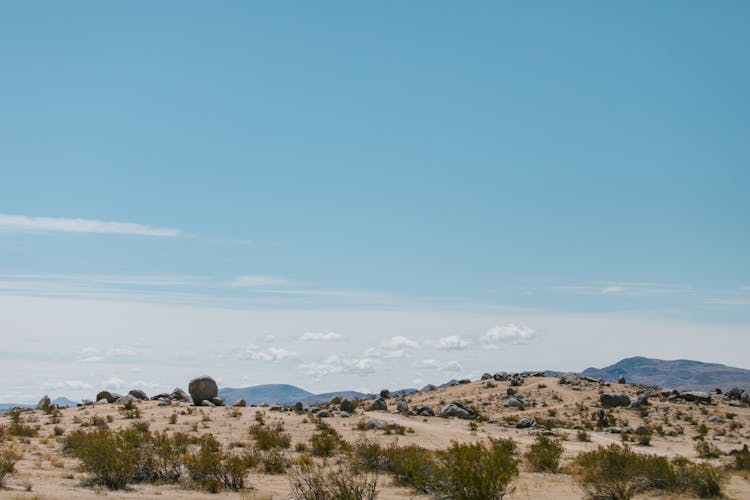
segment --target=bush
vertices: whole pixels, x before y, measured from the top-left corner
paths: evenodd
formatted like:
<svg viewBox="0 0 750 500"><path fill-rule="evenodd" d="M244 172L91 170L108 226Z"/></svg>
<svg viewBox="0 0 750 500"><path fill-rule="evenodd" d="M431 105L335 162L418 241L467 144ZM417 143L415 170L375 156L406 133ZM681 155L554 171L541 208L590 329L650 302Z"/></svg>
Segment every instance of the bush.
<svg viewBox="0 0 750 500"><path fill-rule="evenodd" d="M100 427L88 433L80 431L75 431L68 436L66 443L72 450L75 456L81 460L83 470L93 475L92 483L103 485L111 489L115 490L124 488L128 483L133 481L137 468L137 458L130 452L131 444L126 441L120 433L116 433L105 427Z"/></svg>
<svg viewBox="0 0 750 500"><path fill-rule="evenodd" d="M361 439L353 444L351 455L351 462L355 468L372 472L381 470L384 467L386 458L383 450L379 443L365 439Z"/></svg>
<svg viewBox="0 0 750 500"><path fill-rule="evenodd" d="M335 452L341 448L343 443L340 436L337 431L328 425L318 426L321 430L313 435L311 438L311 451L314 456L325 457L331 457Z"/></svg>
<svg viewBox="0 0 750 500"><path fill-rule="evenodd" d="M673 489L679 486L678 478L672 466L666 458L652 455L644 455L633 451L626 446L612 444L605 448L600 446L595 450L579 454L575 461L578 480L594 499L623 500L632 498L636 493L649 489Z"/></svg>
<svg viewBox="0 0 750 500"><path fill-rule="evenodd" d="M717 458L721 455L717 447L711 443L708 442L703 439L698 439L695 445L695 449L699 457L704 458Z"/></svg>
<svg viewBox="0 0 750 500"><path fill-rule="evenodd" d="M695 492L701 498L722 498L721 486L724 478L724 472L719 468L707 463L691 464L687 469L687 483Z"/></svg>
<svg viewBox="0 0 750 500"><path fill-rule="evenodd" d="M288 477L290 482L292 498L296 500L374 500L377 495L377 475L362 473L350 467L340 466L326 472L323 466L310 463L304 463L291 469Z"/></svg>
<svg viewBox="0 0 750 500"><path fill-rule="evenodd" d="M277 450L271 450L264 455L262 461L264 474L279 474L285 472L289 465L289 460L283 453Z"/></svg>
<svg viewBox="0 0 750 500"><path fill-rule="evenodd" d="M13 409L8 414L12 422L8 426L4 428L4 433L12 436L27 437L35 437L38 432L38 427L34 427L23 423L21 416L21 411L17 409Z"/></svg>
<svg viewBox="0 0 750 500"><path fill-rule="evenodd" d="M742 450L741 450L735 455L736 465L736 469L741 470L750 471L750 452L748 449L747 445L745 445Z"/></svg>
<svg viewBox="0 0 750 500"><path fill-rule="evenodd" d="M291 444L291 438L289 434L281 432L277 430L268 428L261 424L255 424L250 427L250 435L255 441L257 447L262 450L283 449L288 449Z"/></svg>
<svg viewBox="0 0 750 500"><path fill-rule="evenodd" d="M430 491L438 472L438 466L434 453L417 445L409 445L400 447L394 443L384 450L385 459L383 469L392 474L397 484L410 487L420 491Z"/></svg>
<svg viewBox="0 0 750 500"><path fill-rule="evenodd" d="M539 472L558 472L560 459L564 450L562 442L557 439L553 439L541 434L536 437L535 442L531 445L529 451L524 455L534 471Z"/></svg>
<svg viewBox="0 0 750 500"><path fill-rule="evenodd" d="M2 447L0 450L0 487L2 487L6 476L14 473L16 463L20 458L19 454L11 447Z"/></svg>
<svg viewBox="0 0 750 500"><path fill-rule="evenodd" d="M490 499L502 499L506 492L509 484L518 473L517 463L512 454L515 447L510 440L493 441L488 445L481 443L468 444L455 442L446 450L439 453L441 463L437 482L438 490L452 499L459 500Z"/></svg>
<svg viewBox="0 0 750 500"><path fill-rule="evenodd" d="M202 436L199 449L185 457L185 465L190 475L191 479L201 487L215 494L223 488L240 489L244 487L245 477L252 461L245 455L237 455L223 452L220 444L212 434Z"/></svg>

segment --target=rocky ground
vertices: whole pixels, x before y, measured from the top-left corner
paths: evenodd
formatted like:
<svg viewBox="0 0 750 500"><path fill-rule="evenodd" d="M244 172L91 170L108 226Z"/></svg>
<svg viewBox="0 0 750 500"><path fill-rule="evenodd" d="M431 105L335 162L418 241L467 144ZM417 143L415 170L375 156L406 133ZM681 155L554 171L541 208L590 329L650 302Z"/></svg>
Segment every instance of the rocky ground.
<svg viewBox="0 0 750 500"><path fill-rule="evenodd" d="M472 442L495 437L514 438L523 453L540 432L561 439L565 449L560 473L534 473L522 459L519 476L513 481L508 499L585 498L584 491L570 472L570 462L578 453L603 445L626 442L639 452L730 465L734 463L731 452L750 444L750 409L740 394L732 396L700 393L680 394L627 384L608 384L592 379L497 374L481 380L410 394L402 398L390 396L349 405L348 401L299 410L277 407L192 406L183 401L138 401L129 405L137 411L125 410L122 403L101 403L57 410L21 411L20 424L39 429L34 437L9 435L10 415L0 416L0 425L5 426L4 446L13 446L20 455L13 474L7 475L0 497L21 499L96 498L217 498L215 494L189 489L184 485L133 485L123 492L87 485L87 474L79 470L79 461L62 453L63 440L71 431L103 423L114 429L130 426L135 422L147 422L151 431L181 432L192 435L211 433L226 446L252 447L254 443L248 429L260 420L283 429L291 438L289 459L301 454L316 431L316 413L350 443L364 438L380 443L416 444L432 450L446 449L453 442ZM222 491L218 496L258 499L289 499L290 489L286 474L266 474L254 469L247 477L250 488L238 492ZM750 476L743 471L729 472L723 489L728 499L750 498ZM381 475L378 484L379 498L430 498L396 485L389 476ZM708 459L700 457L695 445L698 435L720 456ZM637 443L643 434L651 436L648 446ZM666 494L659 498L691 498ZM652 492L635 498L653 498Z"/></svg>

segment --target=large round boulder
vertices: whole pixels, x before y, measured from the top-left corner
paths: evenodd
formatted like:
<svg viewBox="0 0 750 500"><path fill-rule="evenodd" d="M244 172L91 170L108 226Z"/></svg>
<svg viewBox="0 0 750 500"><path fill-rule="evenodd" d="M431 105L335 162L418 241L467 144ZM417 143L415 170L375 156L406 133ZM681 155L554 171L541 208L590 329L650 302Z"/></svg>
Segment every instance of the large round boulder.
<svg viewBox="0 0 750 500"><path fill-rule="evenodd" d="M350 414L354 412L355 406L353 400L348 398L344 398L340 403L340 407L341 411L344 411L350 413Z"/></svg>
<svg viewBox="0 0 750 500"><path fill-rule="evenodd" d="M180 402L189 402L190 398L187 393L183 390L179 388L175 388L169 396L170 396L171 400L177 401Z"/></svg>
<svg viewBox="0 0 750 500"><path fill-rule="evenodd" d="M188 390L192 399L193 403L197 405L202 403L204 401L210 401L214 398L218 397L218 386L214 379L208 376L201 376L191 380L189 383Z"/></svg>
<svg viewBox="0 0 750 500"><path fill-rule="evenodd" d="M50 399L48 395L44 395L40 400L36 406L36 410L47 410L51 405L52 404Z"/></svg>
<svg viewBox="0 0 750 500"><path fill-rule="evenodd" d="M128 394L139 400L147 400L149 399L145 392L143 390L137 389L133 389L135 390L130 390Z"/></svg>

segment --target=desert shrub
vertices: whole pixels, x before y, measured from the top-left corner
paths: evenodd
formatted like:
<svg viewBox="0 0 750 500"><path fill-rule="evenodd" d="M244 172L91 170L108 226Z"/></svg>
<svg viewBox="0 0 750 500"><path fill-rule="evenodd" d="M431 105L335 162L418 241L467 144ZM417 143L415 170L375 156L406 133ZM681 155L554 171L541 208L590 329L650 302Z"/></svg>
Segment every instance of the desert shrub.
<svg viewBox="0 0 750 500"><path fill-rule="evenodd" d="M251 436L255 441L256 446L261 450L284 449L289 449L291 442L291 438L289 434L281 432L275 429L268 428L261 424L256 424L251 426L249 431Z"/></svg>
<svg viewBox="0 0 750 500"><path fill-rule="evenodd" d="M4 428L4 433L8 435L22 437L35 437L38 432L38 427L28 425L24 423L21 417L22 412L17 409L13 409L8 414L12 422L8 426Z"/></svg>
<svg viewBox="0 0 750 500"><path fill-rule="evenodd" d="M623 500L632 498L636 493L650 489L675 489L678 485L678 479L672 466L666 458L653 455L644 455L633 451L626 446L612 444L607 447L599 447L595 450L581 453L576 458L576 472L579 481L594 499Z"/></svg>
<svg viewBox="0 0 750 500"><path fill-rule="evenodd" d="M505 494L510 483L518 473L517 466L517 461L513 456L514 446L510 446L507 440L492 442L488 445L483 443L454 443L446 450L439 452L440 463L437 485L440 492L452 499L459 500L490 499L501 499Z"/></svg>
<svg viewBox="0 0 750 500"><path fill-rule="evenodd" d="M735 459L736 463L735 464L737 469L740 470L750 471L750 452L746 444L737 454L736 452Z"/></svg>
<svg viewBox="0 0 750 500"><path fill-rule="evenodd" d="M385 460L383 468L392 475L397 484L414 488L419 491L430 491L438 472L438 466L434 453L417 445L399 446L393 443L384 450Z"/></svg>
<svg viewBox="0 0 750 500"><path fill-rule="evenodd" d="M643 432L645 433L641 433L637 434L637 443L642 446L650 446L651 441L652 437L652 433L650 432Z"/></svg>
<svg viewBox="0 0 750 500"><path fill-rule="evenodd" d="M267 474L279 474L285 472L289 465L289 461L286 455L278 450L274 449L264 454L262 460L263 471Z"/></svg>
<svg viewBox="0 0 750 500"><path fill-rule="evenodd" d="M350 461L355 468L367 471L378 471L382 469L385 463L385 458L384 451L379 443L364 439L360 439L354 443L352 447Z"/></svg>
<svg viewBox="0 0 750 500"><path fill-rule="evenodd" d="M15 472L15 463L20 459L20 455L11 447L0 447L0 487L2 487L6 476L7 476Z"/></svg>
<svg viewBox="0 0 750 500"><path fill-rule="evenodd" d="M707 463L691 464L687 469L686 473L687 485L701 498L719 498L723 497L721 489L724 478L724 473L722 469Z"/></svg>
<svg viewBox="0 0 750 500"><path fill-rule="evenodd" d="M304 463L291 469L288 477L291 488L291 495L294 500L374 500L377 495L377 475L364 473L348 466L342 464L336 468L326 471L324 466L311 463Z"/></svg>
<svg viewBox="0 0 750 500"><path fill-rule="evenodd" d="M103 485L113 490L122 489L130 482L132 482L137 470L137 457L130 453L131 445L124 439L122 434L116 433L105 427L100 427L90 432L85 433L79 430L70 434L66 440L66 444L72 451L75 456L81 460L83 470L93 475L92 482Z"/></svg>
<svg viewBox="0 0 750 500"><path fill-rule="evenodd" d="M53 434L58 437L64 435L65 431L65 429L61 426L57 426L56 424L53 429Z"/></svg>
<svg viewBox="0 0 750 500"><path fill-rule="evenodd" d="M330 457L337 451L342 448L343 442L337 431L326 424L317 426L320 430L313 435L310 440L311 444L311 451L314 456L325 457Z"/></svg>
<svg viewBox="0 0 750 500"><path fill-rule="evenodd" d="M141 417L141 413L140 408L136 405L138 404L128 401L119 408L119 412L127 419L136 419Z"/></svg>
<svg viewBox="0 0 750 500"><path fill-rule="evenodd" d="M246 455L237 455L223 452L220 444L212 434L201 436L200 444L197 450L184 456L185 465L193 482L209 492L216 493L224 488L239 489L244 487L245 477L251 464Z"/></svg>
<svg viewBox="0 0 750 500"><path fill-rule="evenodd" d="M695 445L695 449L699 457L704 458L717 458L720 456L720 452L716 446L709 442L702 439L698 439Z"/></svg>
<svg viewBox="0 0 750 500"><path fill-rule="evenodd" d="M577 439L582 442L590 442L591 440L589 432L588 433L586 429L579 429L577 432Z"/></svg>
<svg viewBox="0 0 750 500"><path fill-rule="evenodd" d="M560 459L564 450L562 442L557 439L552 439L547 436L539 434L536 438L529 450L525 455L525 457L531 466L532 470L539 472L558 472Z"/></svg>

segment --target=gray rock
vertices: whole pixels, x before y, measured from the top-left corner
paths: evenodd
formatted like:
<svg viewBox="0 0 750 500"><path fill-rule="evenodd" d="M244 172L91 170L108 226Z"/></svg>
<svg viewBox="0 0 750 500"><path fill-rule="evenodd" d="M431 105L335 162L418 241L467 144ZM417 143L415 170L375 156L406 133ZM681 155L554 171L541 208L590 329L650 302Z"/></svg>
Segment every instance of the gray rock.
<svg viewBox="0 0 750 500"><path fill-rule="evenodd" d="M208 376L200 376L189 381L188 391L194 403L197 401L201 402L205 400L211 400L213 398L218 396L218 387L214 379Z"/></svg>
<svg viewBox="0 0 750 500"><path fill-rule="evenodd" d="M216 397L211 398L211 402L214 403L215 406L224 406L225 404L224 399L220 397L216 396Z"/></svg>
<svg viewBox="0 0 750 500"><path fill-rule="evenodd" d="M497 384L491 380L487 380L485 383L485 387L488 388L496 388L497 386Z"/></svg>
<svg viewBox="0 0 750 500"><path fill-rule="evenodd" d="M630 405L631 401L629 397L625 394L621 393L604 393L600 395L600 402L603 407L626 407Z"/></svg>
<svg viewBox="0 0 750 500"><path fill-rule="evenodd" d="M432 384L426 384L421 390L421 392L427 392L432 391L436 389L436 386Z"/></svg>
<svg viewBox="0 0 750 500"><path fill-rule="evenodd" d="M431 406L423 405L422 406L418 406L414 408L414 410L417 415L424 416L433 416L435 415L434 411Z"/></svg>
<svg viewBox="0 0 750 500"><path fill-rule="evenodd" d="M651 434L651 430L648 426L641 424L636 427L635 432L638 435L647 435Z"/></svg>
<svg viewBox="0 0 750 500"><path fill-rule="evenodd" d="M522 429L527 428L536 427L536 421L532 419L525 417L521 417L515 425L516 428Z"/></svg>
<svg viewBox="0 0 750 500"><path fill-rule="evenodd" d="M168 393L160 393L151 397L152 402L153 401L160 400L170 400L172 399L170 394Z"/></svg>
<svg viewBox="0 0 750 500"><path fill-rule="evenodd" d="M476 414L469 408L462 404L458 402L453 402L445 405L440 412L440 417L457 417L463 419L471 419L475 418Z"/></svg>
<svg viewBox="0 0 750 500"><path fill-rule="evenodd" d="M343 418L347 418L350 417L351 414L349 412L345 411L340 411L339 413L339 417Z"/></svg>
<svg viewBox="0 0 750 500"><path fill-rule="evenodd" d="M707 418L707 420L708 422L713 423L723 423L725 422L724 418L714 415L712 415Z"/></svg>
<svg viewBox="0 0 750 500"><path fill-rule="evenodd" d="M212 401L208 400L202 400L199 406L211 407L215 407L216 406Z"/></svg>
<svg viewBox="0 0 750 500"><path fill-rule="evenodd" d="M302 402L300 401L299 401L295 403L294 407L294 411L298 413L300 413L304 411L304 406Z"/></svg>
<svg viewBox="0 0 750 500"><path fill-rule="evenodd" d="M483 381L488 380L493 378L493 376L492 375L488 373L484 373L481 377L481 381Z"/></svg>
<svg viewBox="0 0 750 500"><path fill-rule="evenodd" d="M509 374L505 372L498 372L493 375L494 380L497 381L505 381L509 380Z"/></svg>
<svg viewBox="0 0 750 500"><path fill-rule="evenodd" d="M160 399L158 405L159 406L171 406L172 403L171 400L167 399Z"/></svg>
<svg viewBox="0 0 750 500"><path fill-rule="evenodd" d="M744 391L738 387L734 387L726 393L727 398L731 400L740 400Z"/></svg>
<svg viewBox="0 0 750 500"><path fill-rule="evenodd" d="M137 399L128 393L127 395L121 396L118 398L116 402L120 404L132 404L140 400Z"/></svg>
<svg viewBox="0 0 750 500"><path fill-rule="evenodd" d="M558 380L560 385L571 385L575 382L577 381L577 377L575 373L571 372L569 372L560 376Z"/></svg>
<svg viewBox="0 0 750 500"><path fill-rule="evenodd" d="M505 406L509 408L513 408L523 410L525 407L524 403L518 399L511 397L506 402Z"/></svg>
<svg viewBox="0 0 750 500"><path fill-rule="evenodd" d="M332 416L330 412L327 410L323 410L320 410L317 414L318 417L323 418L329 418Z"/></svg>
<svg viewBox="0 0 750 500"><path fill-rule="evenodd" d="M133 397L139 400L147 400L149 399L145 392L141 390L137 389L133 390L130 390L128 394Z"/></svg>
<svg viewBox="0 0 750 500"><path fill-rule="evenodd" d="M618 384L626 384L626 379L624 375L620 375L618 379Z"/></svg>
<svg viewBox="0 0 750 500"><path fill-rule="evenodd" d="M234 407L246 407L247 405L245 400L243 399L241 399L236 401L231 405Z"/></svg>
<svg viewBox="0 0 750 500"><path fill-rule="evenodd" d="M386 411L388 410L388 406L386 402L383 398L378 398L373 401L373 402L371 406L371 410L378 411Z"/></svg>
<svg viewBox="0 0 750 500"><path fill-rule="evenodd" d="M98 405L109 404L109 402L107 399L103 398L99 400L97 400L95 404Z"/></svg>
<svg viewBox="0 0 750 500"><path fill-rule="evenodd" d="M183 390L179 388L175 388L170 395L170 398L175 401L184 402L190 402L190 398L187 393Z"/></svg>
<svg viewBox="0 0 750 500"><path fill-rule="evenodd" d="M97 402L103 399L107 400L108 403L114 403L122 396L119 394L104 390L99 392L96 397Z"/></svg>
<svg viewBox="0 0 750 500"><path fill-rule="evenodd" d="M347 398L346 398L341 401L340 405L340 409L350 414L354 412L355 408L354 403L351 399Z"/></svg>
<svg viewBox="0 0 750 500"><path fill-rule="evenodd" d="M51 401L48 395L44 395L39 401L34 409L39 410L44 410L48 409L51 405Z"/></svg>
<svg viewBox="0 0 750 500"><path fill-rule="evenodd" d="M386 399L390 397L390 391L387 389L382 389L379 394L381 399Z"/></svg>
<svg viewBox="0 0 750 500"><path fill-rule="evenodd" d="M409 406L407 402L403 399L398 399L396 402L396 408L399 413L406 414L409 412Z"/></svg>
<svg viewBox="0 0 750 500"><path fill-rule="evenodd" d="M384 430L385 429L385 425L382 421L374 419L371 419L367 424L367 428L370 429Z"/></svg>
<svg viewBox="0 0 750 500"><path fill-rule="evenodd" d="M701 391L685 391L679 393L681 398L685 400L685 401L703 403L711 403L711 396L709 393Z"/></svg>

